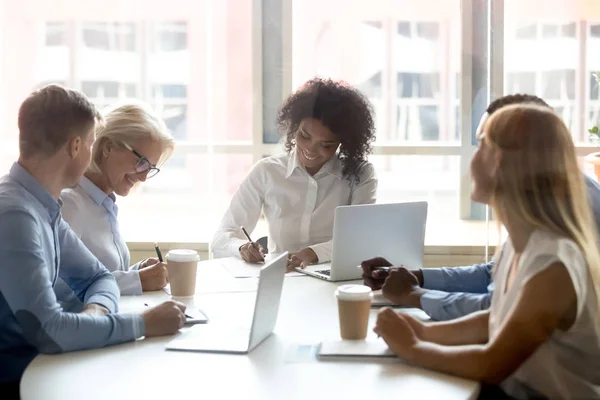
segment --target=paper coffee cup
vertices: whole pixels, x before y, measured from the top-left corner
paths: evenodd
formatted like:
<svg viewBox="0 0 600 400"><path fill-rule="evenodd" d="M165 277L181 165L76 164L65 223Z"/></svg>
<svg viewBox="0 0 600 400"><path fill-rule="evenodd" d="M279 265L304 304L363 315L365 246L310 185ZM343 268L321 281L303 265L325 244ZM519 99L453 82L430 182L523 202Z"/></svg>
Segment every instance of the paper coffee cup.
<svg viewBox="0 0 600 400"><path fill-rule="evenodd" d="M366 339L372 298L372 291L369 287L362 285L349 284L340 286L336 290L335 294L338 304L338 308L340 332L341 339L356 340L361 340Z"/></svg>
<svg viewBox="0 0 600 400"><path fill-rule="evenodd" d="M199 257L197 252L193 250L181 249L176 249L168 252L166 256L167 268L169 279L171 295L178 297L189 297L195 294L197 268Z"/></svg>

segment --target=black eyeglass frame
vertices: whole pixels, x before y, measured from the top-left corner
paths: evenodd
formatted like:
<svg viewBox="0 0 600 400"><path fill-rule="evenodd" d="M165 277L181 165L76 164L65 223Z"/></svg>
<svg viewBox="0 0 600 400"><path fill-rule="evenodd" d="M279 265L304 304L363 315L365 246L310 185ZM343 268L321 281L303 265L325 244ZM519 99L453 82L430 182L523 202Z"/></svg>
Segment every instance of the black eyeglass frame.
<svg viewBox="0 0 600 400"><path fill-rule="evenodd" d="M160 171L160 169L152 165L148 159L140 154L129 145L123 142L123 146L134 154L138 158L135 169L137 173L147 173L146 177L147 179L156 176ZM149 166L146 168L139 168L140 166L146 164Z"/></svg>

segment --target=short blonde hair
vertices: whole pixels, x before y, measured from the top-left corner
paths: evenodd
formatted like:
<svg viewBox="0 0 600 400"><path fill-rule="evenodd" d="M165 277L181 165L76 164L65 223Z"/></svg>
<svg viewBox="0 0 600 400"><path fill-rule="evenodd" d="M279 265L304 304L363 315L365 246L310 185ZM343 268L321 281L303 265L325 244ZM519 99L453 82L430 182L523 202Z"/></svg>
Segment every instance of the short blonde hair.
<svg viewBox="0 0 600 400"><path fill-rule="evenodd" d="M136 141L150 139L160 143L162 150L162 155L159 164L164 163L173 152L175 143L163 120L157 116L148 105L140 102L111 106L104 110L102 122L97 124L95 132L96 138L92 152L92 158L88 171L100 173L100 163L106 145L110 143L123 148L123 143L134 147Z"/></svg>

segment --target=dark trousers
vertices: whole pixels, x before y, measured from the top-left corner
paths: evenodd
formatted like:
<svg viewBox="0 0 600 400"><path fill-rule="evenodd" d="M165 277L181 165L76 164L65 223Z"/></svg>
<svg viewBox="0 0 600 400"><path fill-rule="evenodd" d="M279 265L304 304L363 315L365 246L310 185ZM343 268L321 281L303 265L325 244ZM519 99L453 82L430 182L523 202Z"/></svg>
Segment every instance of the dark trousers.
<svg viewBox="0 0 600 400"><path fill-rule="evenodd" d="M0 383L0 397L4 400L20 400L20 391L19 387L20 381L16 381L14 382L8 382Z"/></svg>
<svg viewBox="0 0 600 400"><path fill-rule="evenodd" d="M496 400L494 399L503 400L509 400L513 398L505 393L499 386L482 383L480 392L477 399L480 400Z"/></svg>

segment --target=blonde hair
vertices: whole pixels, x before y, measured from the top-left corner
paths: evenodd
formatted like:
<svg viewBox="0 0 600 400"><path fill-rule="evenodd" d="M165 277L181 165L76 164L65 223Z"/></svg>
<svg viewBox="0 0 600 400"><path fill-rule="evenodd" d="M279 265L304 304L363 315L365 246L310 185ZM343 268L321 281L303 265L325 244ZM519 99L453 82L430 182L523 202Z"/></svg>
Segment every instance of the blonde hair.
<svg viewBox="0 0 600 400"><path fill-rule="evenodd" d="M536 228L553 232L574 241L582 252L587 264L600 310L600 256L598 252L597 237L590 207L589 198L583 176L578 167L575 149L569 130L557 114L549 108L531 104L518 104L504 107L492 114L484 126L485 140L494 149L499 151L501 156L496 176L496 184L491 203L494 211L502 222L504 215L503 210L510 210L516 217Z"/></svg>
<svg viewBox="0 0 600 400"><path fill-rule="evenodd" d="M137 140L153 140L159 142L162 150L162 154L159 164L164 163L173 152L175 143L164 122L144 103L129 103L110 107L104 110L102 123L97 124L95 133L96 139L92 151L92 159L88 170L96 173L100 173L100 164L103 156L103 152L107 144L111 143L119 147L123 147L123 143L134 147Z"/></svg>

